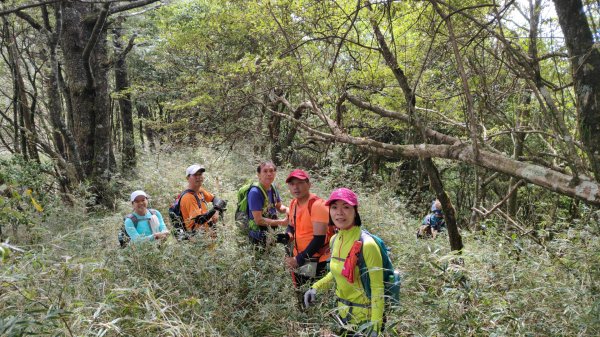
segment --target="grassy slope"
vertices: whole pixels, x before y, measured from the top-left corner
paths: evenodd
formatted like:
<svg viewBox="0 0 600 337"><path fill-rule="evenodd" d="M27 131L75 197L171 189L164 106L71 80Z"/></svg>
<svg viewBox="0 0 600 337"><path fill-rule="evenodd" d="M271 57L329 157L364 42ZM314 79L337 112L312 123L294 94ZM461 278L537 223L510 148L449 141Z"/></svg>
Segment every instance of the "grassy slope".
<svg viewBox="0 0 600 337"><path fill-rule="evenodd" d="M241 155L203 150L187 158L177 155L146 156L140 169L140 178L124 186L123 200L115 214L87 218L75 209L54 209L54 214L49 216L46 230L38 229L44 238L41 244L27 247L27 254L14 254L2 264L0 279L0 335L17 335L25 331L35 331L45 335L102 335L265 336L315 336L336 328L328 316L333 305L333 296L320 296L322 306L303 312L297 311L289 274L282 266L283 248L275 247L262 255L248 251L237 235L232 221L236 189L247 179L253 177L254 165ZM399 201L384 189L376 191L359 191L362 217L366 227L383 237L392 246L394 263L404 274L401 307L390 310L386 335L453 336L525 335L538 336L599 335L599 244L598 235L589 234L596 226L570 229L549 244L547 250L522 238L508 238L500 231L490 230L485 234L462 232L466 250L459 260L450 255L444 238L433 241L416 240L414 235L419 219L407 218ZM192 244L179 244L173 241L161 247L151 245L123 250L117 248L116 232L129 208L126 196L132 189L143 188L151 195L151 207L158 208L165 216L171 199L184 187L183 169L191 162L203 162L207 167L207 187L231 203L216 244L205 240ZM315 180L313 190L322 196L328 195L329 188ZM277 181L281 187L287 170L281 167ZM289 194L281 192L286 202L290 200Z"/></svg>

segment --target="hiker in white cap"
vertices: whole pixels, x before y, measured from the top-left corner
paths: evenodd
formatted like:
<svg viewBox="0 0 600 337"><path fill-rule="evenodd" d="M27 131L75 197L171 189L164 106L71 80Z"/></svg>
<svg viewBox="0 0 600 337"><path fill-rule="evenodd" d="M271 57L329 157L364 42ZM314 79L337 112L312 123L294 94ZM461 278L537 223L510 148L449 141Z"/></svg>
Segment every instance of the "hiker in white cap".
<svg viewBox="0 0 600 337"><path fill-rule="evenodd" d="M126 216L124 222L124 228L119 235L119 240L123 248L130 240L135 243L140 242L158 240L163 240L167 238L169 233L167 229L162 216L158 210L148 208L148 195L142 190L136 190L130 194L130 201L134 211Z"/></svg>
<svg viewBox="0 0 600 337"><path fill-rule="evenodd" d="M214 195L202 187L205 177L204 178L205 167L199 164L193 164L186 169L186 176L188 183L187 189L180 194L179 205L182 218L184 222L185 230L189 232L196 232L199 228L208 231L212 225L216 224L219 218L219 212L215 213L211 218L206 221L201 223L195 220L198 216L206 213L209 211L207 203L215 201ZM211 232L211 237L215 234Z"/></svg>

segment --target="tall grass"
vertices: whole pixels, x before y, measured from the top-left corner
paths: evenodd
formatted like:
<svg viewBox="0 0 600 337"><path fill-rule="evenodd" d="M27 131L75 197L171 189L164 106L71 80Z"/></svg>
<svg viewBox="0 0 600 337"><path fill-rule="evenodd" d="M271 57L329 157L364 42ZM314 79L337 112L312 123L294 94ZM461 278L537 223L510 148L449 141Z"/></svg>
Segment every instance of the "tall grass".
<svg viewBox="0 0 600 337"><path fill-rule="evenodd" d="M253 178L257 161L241 154L200 149L192 155L163 154L145 157L140 161L139 178L126 183L116 214L89 216L84 214L81 207L54 209L47 218L38 244L20 245L26 253L13 252L2 264L0 272L0 336L18 336L32 334L78 336L321 336L340 329L330 317L334 303L333 292L318 296L320 306L304 311L298 309L289 273L283 266L284 248L277 246L257 253L238 236L233 220L236 189L248 179ZM385 187L375 190L361 189L358 181L347 182L359 191L361 216L366 228L384 238L391 247L393 260L404 275L400 306L389 310L386 336L594 336L600 334L600 305L598 293L600 282L600 248L598 223L592 221L572 225L542 246L524 237L513 236L492 227L485 232L462 232L465 249L459 257L450 253L445 236L435 240L416 240L415 233L420 219L409 218L396 197ZM119 249L116 236L124 214L130 212L129 192L140 187L151 195L151 206L167 216L168 204L185 186L184 169L195 161L207 166L207 188L231 203L215 241L201 237L197 242L179 243L172 239L161 246L151 244ZM315 175L312 189L323 197L341 180ZM290 197L283 184L288 168L279 168L277 181L286 202Z"/></svg>

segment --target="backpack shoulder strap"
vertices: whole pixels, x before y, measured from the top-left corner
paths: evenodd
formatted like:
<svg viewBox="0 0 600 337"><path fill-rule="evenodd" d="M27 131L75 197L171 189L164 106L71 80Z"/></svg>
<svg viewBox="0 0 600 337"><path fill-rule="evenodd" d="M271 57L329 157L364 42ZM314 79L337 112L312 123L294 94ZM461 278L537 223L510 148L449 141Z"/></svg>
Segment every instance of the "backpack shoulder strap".
<svg viewBox="0 0 600 337"><path fill-rule="evenodd" d="M193 193L195 192L191 189L186 189L180 194L180 198L184 196L187 193Z"/></svg>
<svg viewBox="0 0 600 337"><path fill-rule="evenodd" d="M194 194L192 189L186 189L179 194L176 199L176 203L179 204L181 200L185 195L185 194L190 193Z"/></svg>
<svg viewBox="0 0 600 337"><path fill-rule="evenodd" d="M293 208L293 227L296 227L296 213L297 205L298 203L296 198L293 198L290 204L289 210L291 211ZM290 224L292 224L291 221Z"/></svg>
<svg viewBox="0 0 600 337"><path fill-rule="evenodd" d="M133 213L129 213L129 214L125 216L125 219L130 219L134 225L135 226L137 226L137 224L139 221L138 217L136 217ZM150 209L152 208L148 209L152 216L157 214L157 210L155 209Z"/></svg>
<svg viewBox="0 0 600 337"><path fill-rule="evenodd" d="M313 215L311 213L313 204L318 200L322 199L316 195L312 194L309 199L308 202L308 207L309 215Z"/></svg>
<svg viewBox="0 0 600 337"><path fill-rule="evenodd" d="M252 188L255 187L259 188L259 189L267 201L268 197L266 192L260 184L260 183L255 182L257 183L253 183L248 190L248 194Z"/></svg>
<svg viewBox="0 0 600 337"><path fill-rule="evenodd" d="M201 208L201 201L198 197L196 193L191 189L185 189L180 195L178 200L178 204L185 194L189 193L193 195L196 200L199 207Z"/></svg>
<svg viewBox="0 0 600 337"><path fill-rule="evenodd" d="M359 262L361 259L364 264L363 253L363 247L367 237L371 234L364 230L361 229L359 240L362 243L361 248L359 254Z"/></svg>
<svg viewBox="0 0 600 337"><path fill-rule="evenodd" d="M245 198L247 205L249 202L248 196L251 190L255 187L259 189L262 193L262 194L265 199L265 205L267 205L268 203L268 197L266 192L262 187L259 182L253 182L246 191L245 194ZM246 211L247 214L249 215L251 212L248 204ZM262 206L264 211L264 207L266 206Z"/></svg>
<svg viewBox="0 0 600 337"><path fill-rule="evenodd" d="M367 267L366 262L363 255L363 249L365 241L372 235L368 231L361 229L359 240L362 244L358 256L358 261L360 277L361 282L363 286L363 289L370 300L371 297L370 280Z"/></svg>
<svg viewBox="0 0 600 337"><path fill-rule="evenodd" d="M332 249L334 248L334 244L336 240L338 235L337 234L337 233L333 235L330 241L330 248Z"/></svg>
<svg viewBox="0 0 600 337"><path fill-rule="evenodd" d="M129 214L125 216L125 219L130 219L135 227L136 225L137 227L138 219L133 213L129 213Z"/></svg>
<svg viewBox="0 0 600 337"><path fill-rule="evenodd" d="M378 248L381 249L379 245L371 233L366 230L362 229L361 228L361 233L359 239L362 243L360 251L358 255L359 261L361 268L364 267L366 268L366 263L363 256L363 248L366 240L371 239L375 242Z"/></svg>
<svg viewBox="0 0 600 337"><path fill-rule="evenodd" d="M262 210L264 214L264 212L268 209L268 206L270 202L267 192L262 186L259 182L255 182L251 188L255 186L259 188L259 189L262 193L264 197L264 201ZM274 185L272 185L273 193L273 198L277 198L275 196L276 190L274 189Z"/></svg>
<svg viewBox="0 0 600 337"><path fill-rule="evenodd" d="M205 193L209 193L206 189L202 188L200 188L199 193L201 195L202 199L201 199L205 204L207 203L205 199L206 199L205 197Z"/></svg>
<svg viewBox="0 0 600 337"><path fill-rule="evenodd" d="M296 210L298 203L297 199L295 198L291 200L290 207L290 212L293 208L294 227L296 224ZM311 195L308 201L308 209L309 215L313 215L311 213L312 207L314 203L315 202L320 199L319 197L313 194L314 195Z"/></svg>

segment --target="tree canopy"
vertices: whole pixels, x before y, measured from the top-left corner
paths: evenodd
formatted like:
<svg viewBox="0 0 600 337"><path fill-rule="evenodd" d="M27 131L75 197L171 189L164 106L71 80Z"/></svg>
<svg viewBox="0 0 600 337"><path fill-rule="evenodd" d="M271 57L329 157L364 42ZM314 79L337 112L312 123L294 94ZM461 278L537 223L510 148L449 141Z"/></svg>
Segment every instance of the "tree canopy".
<svg viewBox="0 0 600 337"><path fill-rule="evenodd" d="M502 3L451 1L376 2L352 1L276 1L258 2L232 1L55 1L36 2L8 1L2 7L5 90L2 139L5 149L39 162L39 150L55 162L55 174L63 191L72 190L79 182L89 181L97 202L109 207L114 194L112 177L120 171L127 176L135 165L135 134L150 147L157 142L187 143L199 140L234 146L241 141L253 145L253 152L270 156L277 163L303 163L315 167L344 157L331 157L339 148L365 163L364 173L390 175L396 162L414 162L428 179L449 214L455 213L443 174L438 169L454 160L469 168L474 193L462 202L460 213L471 212L470 223L490 214L483 209L502 200L514 216L520 188L529 184L596 206L600 204L598 141L600 57L597 46L598 8L593 1L509 1ZM484 193L489 180L498 180L505 192L495 189L496 198Z"/></svg>

